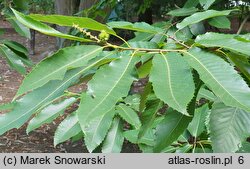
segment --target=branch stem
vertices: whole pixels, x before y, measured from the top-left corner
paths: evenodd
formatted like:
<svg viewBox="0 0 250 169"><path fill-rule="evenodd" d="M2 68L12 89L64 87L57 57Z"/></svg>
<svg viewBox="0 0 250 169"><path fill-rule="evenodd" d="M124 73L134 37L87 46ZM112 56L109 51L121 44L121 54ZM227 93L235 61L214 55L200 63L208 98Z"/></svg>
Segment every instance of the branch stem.
<svg viewBox="0 0 250 169"><path fill-rule="evenodd" d="M183 50L173 49L153 49L141 48L123 47L111 44L107 44L106 48L107 47L110 47L115 49L126 50L130 50L140 52L156 53L172 52L183 52L187 50L181 49Z"/></svg>
<svg viewBox="0 0 250 169"><path fill-rule="evenodd" d="M250 16L250 15L247 15L241 24L237 32L237 34L240 34L244 26L248 20Z"/></svg>

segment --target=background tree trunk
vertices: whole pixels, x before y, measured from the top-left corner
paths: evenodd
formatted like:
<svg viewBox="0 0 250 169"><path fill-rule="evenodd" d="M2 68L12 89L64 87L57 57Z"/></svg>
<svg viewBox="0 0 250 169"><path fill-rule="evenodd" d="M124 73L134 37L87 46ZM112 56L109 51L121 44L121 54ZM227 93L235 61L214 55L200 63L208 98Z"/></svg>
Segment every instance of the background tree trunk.
<svg viewBox="0 0 250 169"><path fill-rule="evenodd" d="M85 9L90 8L90 7L98 2L98 0L80 0L79 11Z"/></svg>
<svg viewBox="0 0 250 169"><path fill-rule="evenodd" d="M61 15L68 15L70 16L78 12L80 1L81 0L55 0L55 13ZM57 38L57 48L60 48L64 46L65 39ZM66 33L69 31L69 28L60 26L57 26L57 30L61 32Z"/></svg>

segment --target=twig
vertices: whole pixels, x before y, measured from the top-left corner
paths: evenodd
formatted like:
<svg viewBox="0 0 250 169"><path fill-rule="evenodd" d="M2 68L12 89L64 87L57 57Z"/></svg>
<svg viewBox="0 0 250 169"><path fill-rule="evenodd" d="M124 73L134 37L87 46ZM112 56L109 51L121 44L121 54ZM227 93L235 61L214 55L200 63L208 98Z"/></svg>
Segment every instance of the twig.
<svg viewBox="0 0 250 169"><path fill-rule="evenodd" d="M179 44L189 49L190 49L190 46L189 46L178 40L174 37L172 36L168 36L169 38L175 41Z"/></svg>
<svg viewBox="0 0 250 169"><path fill-rule="evenodd" d="M182 52L187 50L170 49L155 49L139 48L130 48L118 46L116 45L109 44L105 47L110 47L115 49L126 50L130 50L139 52L143 52L156 53L172 52Z"/></svg>
<svg viewBox="0 0 250 169"><path fill-rule="evenodd" d="M237 35L240 34L245 24L248 20L250 16L250 15L247 15L241 24L237 32Z"/></svg>

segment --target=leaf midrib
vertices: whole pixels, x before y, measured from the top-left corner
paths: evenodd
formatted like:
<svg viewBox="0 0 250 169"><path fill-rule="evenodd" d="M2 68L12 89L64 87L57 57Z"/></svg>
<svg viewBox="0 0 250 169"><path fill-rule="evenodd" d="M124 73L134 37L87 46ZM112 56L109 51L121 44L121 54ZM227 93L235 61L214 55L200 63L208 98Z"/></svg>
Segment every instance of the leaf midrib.
<svg viewBox="0 0 250 169"><path fill-rule="evenodd" d="M173 93L171 79L170 71L170 67L168 62L165 56L163 55L161 56L164 58L168 72L167 71L168 76L167 79L169 83L169 86L168 86L170 90L170 93L174 101L177 105L178 107L182 109L180 105L177 101Z"/></svg>

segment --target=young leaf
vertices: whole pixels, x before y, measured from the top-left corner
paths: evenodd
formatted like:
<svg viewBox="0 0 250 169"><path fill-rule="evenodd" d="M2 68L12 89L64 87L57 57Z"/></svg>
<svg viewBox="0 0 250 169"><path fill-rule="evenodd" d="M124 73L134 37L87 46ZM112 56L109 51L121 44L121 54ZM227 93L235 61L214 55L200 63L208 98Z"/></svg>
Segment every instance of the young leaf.
<svg viewBox="0 0 250 169"><path fill-rule="evenodd" d="M208 113L209 109L207 104L206 104L201 107L196 109L194 115L194 116L188 127L188 129L190 133L193 137L198 137L205 129L205 123L206 117Z"/></svg>
<svg viewBox="0 0 250 169"><path fill-rule="evenodd" d="M84 17L69 16L57 15L46 15L36 14L32 14L28 16L35 20L48 23L55 24L62 26L67 26L71 27L76 24L77 25L82 28L98 31L102 31L103 30L109 34L113 34L114 35L116 34L114 30L111 29L105 25L98 22L90 18Z"/></svg>
<svg viewBox="0 0 250 169"><path fill-rule="evenodd" d="M24 65L20 58L10 49L5 45L4 44L0 44L0 54L5 57L12 68L16 70L22 74L25 74L26 72L25 66Z"/></svg>
<svg viewBox="0 0 250 169"><path fill-rule="evenodd" d="M187 26L192 24L197 23L204 20L215 17L220 16L226 16L228 15L233 11L231 10L218 11L214 10L209 10L202 12L198 12L188 17L187 17L181 22L176 25L178 29L182 29Z"/></svg>
<svg viewBox="0 0 250 169"><path fill-rule="evenodd" d="M60 123L55 132L54 141L54 146L58 145L58 144L63 142L75 136L81 132L81 128L79 123L78 122L77 114L75 113L73 113L67 117Z"/></svg>
<svg viewBox="0 0 250 169"><path fill-rule="evenodd" d="M201 79L215 94L217 96L227 105L229 106L241 108L247 111L250 111L250 89L246 83L234 69L235 68L231 66L226 62L215 54L207 52L198 48L191 48L185 55L186 59L189 63L199 74Z"/></svg>
<svg viewBox="0 0 250 169"><path fill-rule="evenodd" d="M141 124L140 120L137 113L132 109L129 107L125 105L119 104L121 105L116 106L116 110L121 117L127 122L132 125L137 129L140 128Z"/></svg>
<svg viewBox="0 0 250 169"><path fill-rule="evenodd" d="M229 34L225 34L209 32L203 35L198 36L195 41L197 43L206 47L219 47L227 49L233 51L237 52L250 56L250 42L246 42L235 39L236 35Z"/></svg>
<svg viewBox="0 0 250 169"><path fill-rule="evenodd" d="M190 67L180 54L176 53L169 53L165 55L156 55L153 59L153 66L151 70L150 76L150 80L152 83L154 91L157 97L162 100L171 107L180 112L187 115L187 106L189 102L190 102L194 95L195 86L194 84L192 75Z"/></svg>
<svg viewBox="0 0 250 169"><path fill-rule="evenodd" d="M86 144L89 150L91 151L97 147L102 141L106 135L102 128L97 128L100 130L90 130L88 126L95 126L104 125L99 121L103 119L100 117L105 117L105 114L110 112L113 108L119 99L126 96L128 94L131 85L134 79L132 75L131 75L134 70L137 59L132 56L130 52L125 52L120 54L123 56L107 65L100 68L89 82L88 85L88 89L89 95L85 94L82 97L80 105L78 111L78 116L81 127L85 135L85 140L88 140ZM100 135L98 140L94 140L93 135L97 136ZM92 94L92 97L88 96ZM90 133L94 131L96 133Z"/></svg>
<svg viewBox="0 0 250 169"><path fill-rule="evenodd" d="M211 133L211 138L213 150L216 153L220 152L221 153L231 153L236 152L240 148L242 143L250 134L250 113L238 108L232 107L227 106L222 103L218 102L213 105L212 110L210 116L209 126Z"/></svg>
<svg viewBox="0 0 250 169"><path fill-rule="evenodd" d="M90 42L93 40L86 39L79 37L74 36L65 34L58 31L52 28L47 25L33 19L28 16L21 13L13 9L12 10L15 15L15 16L19 22L20 22L24 25L30 28L47 35L54 36L67 39L79 41L84 42Z"/></svg>
<svg viewBox="0 0 250 169"><path fill-rule="evenodd" d="M31 90L33 90L43 85L52 80L60 80L64 78L65 72L69 69L85 66L88 62L90 60L95 57L101 52L102 48L102 47L92 45L88 45L88 46L83 45L81 46L76 46L64 48L60 50L56 53L37 64L35 68L27 75L23 81L21 86L20 86L16 96L19 96Z"/></svg>
<svg viewBox="0 0 250 169"><path fill-rule="evenodd" d="M229 19L225 16L219 16L217 17L211 18L208 22L210 25L218 28L225 29L230 29L231 27L231 23Z"/></svg>
<svg viewBox="0 0 250 169"><path fill-rule="evenodd" d="M67 72L65 77L62 81L56 80L58 81L52 81L42 87L37 89L21 98L21 99L17 100L14 108L11 112L4 114L0 116L0 124L1 122L0 131L0 135L11 129L16 128L18 128L24 124L30 117L33 113L34 113L41 107L47 103L62 95L65 89L66 89L70 86L77 81L81 74L82 69L77 69Z"/></svg>
<svg viewBox="0 0 250 169"><path fill-rule="evenodd" d="M120 153L120 151L121 151L124 139L123 133L123 129L122 122L119 118L115 118L113 121L112 125L104 141L102 148L102 153Z"/></svg>
<svg viewBox="0 0 250 169"><path fill-rule="evenodd" d="M56 104L49 105L49 106L45 108L29 122L26 132L28 133L33 130L34 130L42 125L46 123L50 123L51 122L60 115L61 111L62 112L69 106L76 101L76 99L72 97L68 99L66 99L60 103Z"/></svg>
<svg viewBox="0 0 250 169"><path fill-rule="evenodd" d="M191 118L180 113L176 111L172 111L172 112L167 113L164 120L157 126L156 131L156 144L154 148L154 152L160 152L164 149L169 146L175 141L179 138L179 137L184 131L187 127L192 118Z"/></svg>

